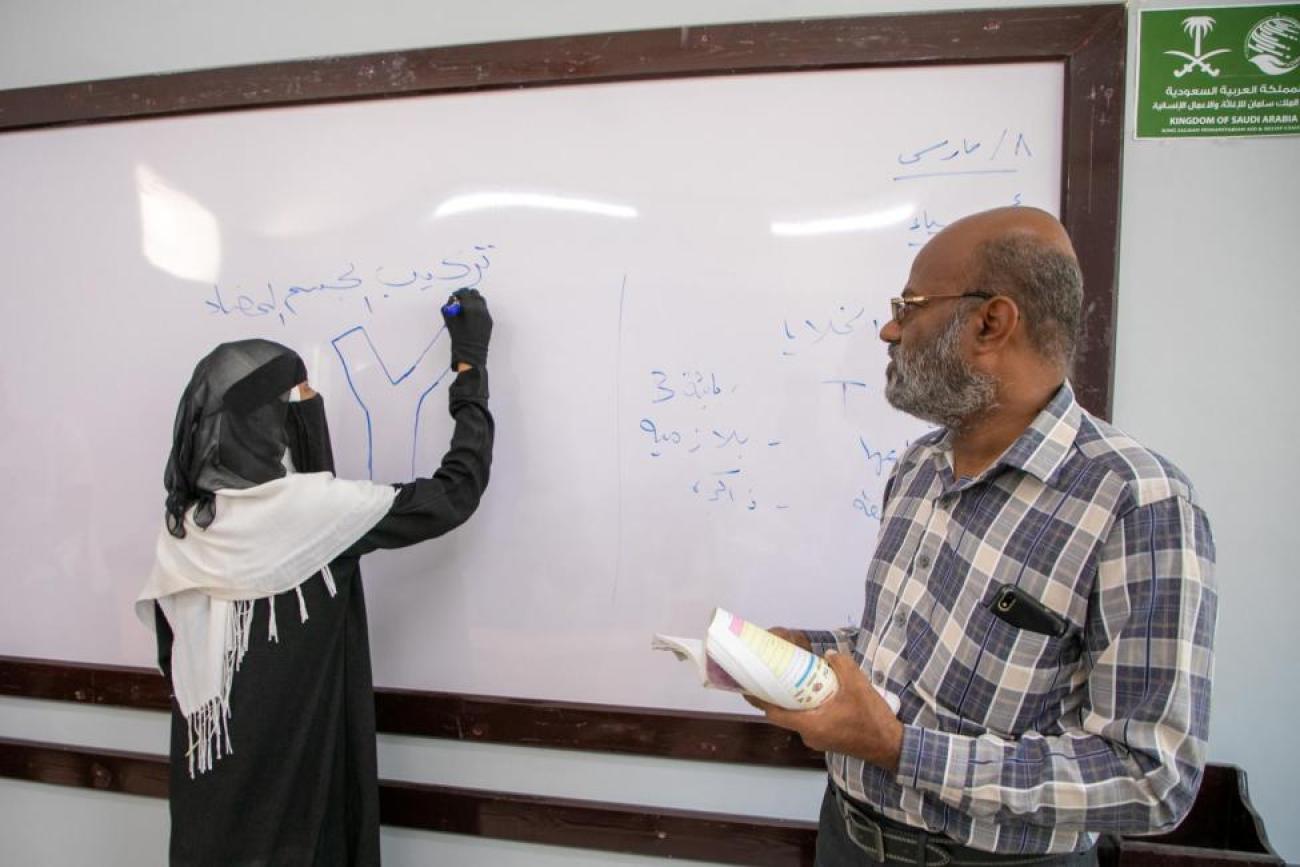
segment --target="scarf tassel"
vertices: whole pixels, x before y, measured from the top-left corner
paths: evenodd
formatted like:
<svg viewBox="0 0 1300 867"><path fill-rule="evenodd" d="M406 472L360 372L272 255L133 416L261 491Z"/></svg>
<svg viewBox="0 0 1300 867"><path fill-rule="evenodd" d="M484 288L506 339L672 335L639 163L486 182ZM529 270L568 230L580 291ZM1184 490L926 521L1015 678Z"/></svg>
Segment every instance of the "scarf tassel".
<svg viewBox="0 0 1300 867"><path fill-rule="evenodd" d="M187 758L189 776L194 779L196 772L203 773L211 769L217 760L234 752L229 733L230 693L234 675L239 669L248 649L253 615L252 601L236 601L227 628L226 654L223 663L222 685L220 694L197 709L186 718L188 739Z"/></svg>

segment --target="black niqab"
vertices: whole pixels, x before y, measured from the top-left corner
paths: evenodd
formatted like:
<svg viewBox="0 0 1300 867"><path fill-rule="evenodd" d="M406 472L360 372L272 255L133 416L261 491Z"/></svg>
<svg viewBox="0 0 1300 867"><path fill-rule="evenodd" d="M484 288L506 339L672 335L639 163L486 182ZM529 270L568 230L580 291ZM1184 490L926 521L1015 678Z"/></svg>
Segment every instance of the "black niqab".
<svg viewBox="0 0 1300 867"><path fill-rule="evenodd" d="M295 470L302 473L325 472L335 473L335 468L329 432L322 397L317 393L313 398L289 403L286 425L287 443Z"/></svg>

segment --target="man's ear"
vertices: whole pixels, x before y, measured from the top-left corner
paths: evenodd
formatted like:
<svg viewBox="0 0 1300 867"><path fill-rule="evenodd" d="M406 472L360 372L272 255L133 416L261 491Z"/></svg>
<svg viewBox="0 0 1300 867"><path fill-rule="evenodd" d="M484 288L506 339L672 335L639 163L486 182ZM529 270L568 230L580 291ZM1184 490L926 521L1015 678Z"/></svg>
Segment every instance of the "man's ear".
<svg viewBox="0 0 1300 867"><path fill-rule="evenodd" d="M1002 348L1008 342L1020 323L1020 313L1017 303L1011 298L1004 295L997 295L982 304L978 320L979 327L975 337L975 351L980 352L994 351Z"/></svg>

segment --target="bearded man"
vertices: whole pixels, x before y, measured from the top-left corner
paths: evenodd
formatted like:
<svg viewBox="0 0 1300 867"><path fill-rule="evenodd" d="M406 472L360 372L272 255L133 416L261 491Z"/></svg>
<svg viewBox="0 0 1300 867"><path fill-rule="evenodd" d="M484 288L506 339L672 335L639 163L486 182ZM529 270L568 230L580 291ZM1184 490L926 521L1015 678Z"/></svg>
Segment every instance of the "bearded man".
<svg viewBox="0 0 1300 867"><path fill-rule="evenodd" d="M1207 742L1216 600L1211 529L1187 478L1172 464L1080 407L1067 380L1081 316L1082 280L1071 242L1058 220L1032 208L1007 208L976 214L949 225L920 251L880 338L889 344L886 395L893 407L942 426L905 452L886 485L880 534L867 574L864 613L859 628L831 631L776 630L807 649L826 654L841 683L835 697L817 709L795 712L763 705L770 721L799 733L810 747L825 750L830 779L819 820L818 867L875 863L1094 865L1099 834L1144 834L1172 829L1191 807L1203 770ZM900 697L897 717L871 684Z"/></svg>
<svg viewBox="0 0 1300 867"><path fill-rule="evenodd" d="M374 699L359 557L375 549L403 547L444 534L471 517L488 483L494 434L485 365L492 324L484 298L473 289L455 292L459 313L444 312L456 378L447 391L454 427L449 448L432 476L397 485L336 479L322 397L310 388L302 359L284 346L261 339L222 344L199 362L179 404L165 477L166 505L152 572L136 606L140 618L156 630L160 668L172 683L173 699L170 763L171 865L378 865L380 858Z"/></svg>

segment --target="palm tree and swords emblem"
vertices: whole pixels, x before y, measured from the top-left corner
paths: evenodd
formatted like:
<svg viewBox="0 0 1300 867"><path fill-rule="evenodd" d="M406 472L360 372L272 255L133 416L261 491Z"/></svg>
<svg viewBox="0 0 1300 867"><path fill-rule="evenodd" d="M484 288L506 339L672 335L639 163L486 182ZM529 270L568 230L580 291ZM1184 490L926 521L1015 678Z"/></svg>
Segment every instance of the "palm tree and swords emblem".
<svg viewBox="0 0 1300 867"><path fill-rule="evenodd" d="M1191 16L1183 19L1183 29L1194 41L1192 54L1175 50L1166 50L1165 54L1174 56L1185 60L1186 64L1173 73L1178 79L1197 68L1216 78L1221 72L1206 62L1212 57L1231 51L1227 48L1218 49L1202 54L1202 39L1212 31L1216 20L1209 16Z"/></svg>

